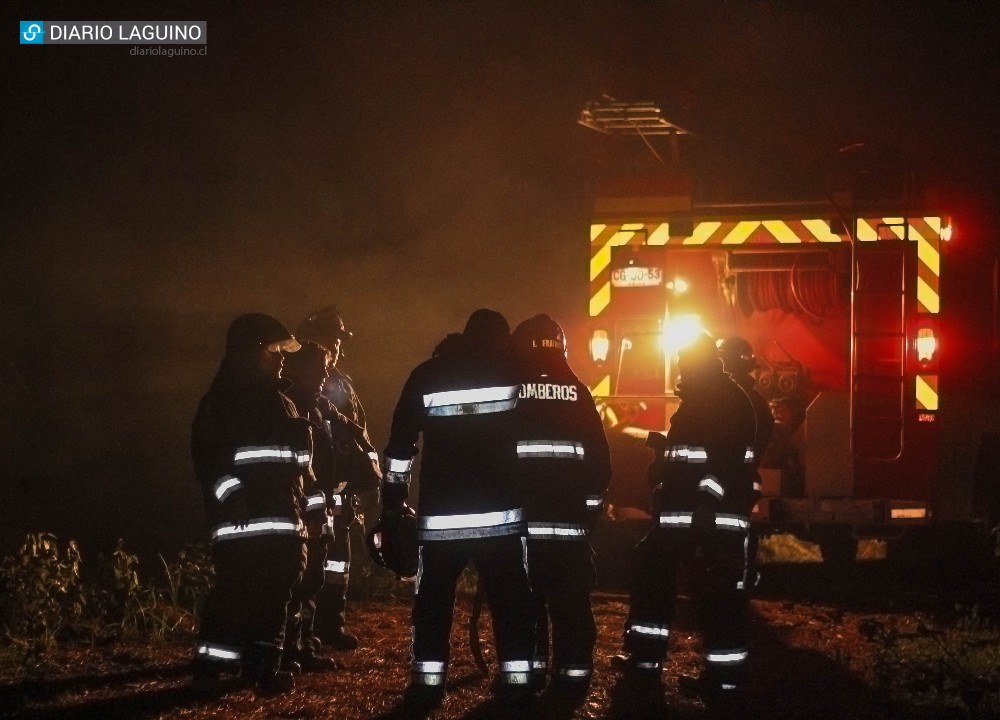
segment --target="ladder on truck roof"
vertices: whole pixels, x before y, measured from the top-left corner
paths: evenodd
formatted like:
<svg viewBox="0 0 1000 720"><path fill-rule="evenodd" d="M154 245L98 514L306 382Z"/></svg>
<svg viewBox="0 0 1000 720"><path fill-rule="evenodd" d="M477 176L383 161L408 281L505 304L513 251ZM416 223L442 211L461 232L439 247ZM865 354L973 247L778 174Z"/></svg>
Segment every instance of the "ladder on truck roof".
<svg viewBox="0 0 1000 720"><path fill-rule="evenodd" d="M609 97L605 96L602 102L591 102L584 108L578 120L579 124L606 134L647 135L693 135L689 131L664 117L661 109L654 102L619 102Z"/></svg>
<svg viewBox="0 0 1000 720"><path fill-rule="evenodd" d="M607 135L621 135L638 137L661 164L667 164L649 140L649 136L666 136L669 142L671 163L676 166L679 161L679 137L683 135L694 136L692 132L664 117L662 110L652 101L634 102L620 102L605 95L601 101L588 103L578 119L578 123Z"/></svg>

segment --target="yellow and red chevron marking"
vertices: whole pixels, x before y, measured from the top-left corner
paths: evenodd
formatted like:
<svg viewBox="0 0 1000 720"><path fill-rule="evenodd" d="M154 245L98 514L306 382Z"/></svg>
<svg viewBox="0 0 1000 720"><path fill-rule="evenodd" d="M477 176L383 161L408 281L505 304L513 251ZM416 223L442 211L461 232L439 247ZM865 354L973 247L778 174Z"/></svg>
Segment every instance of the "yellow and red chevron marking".
<svg viewBox="0 0 1000 720"><path fill-rule="evenodd" d="M821 219L701 221L695 224L690 236L671 236L668 223L591 224L590 296L590 315L595 318L610 304L610 263L612 247L624 245L688 245L790 244L850 242L848 236L830 232L828 220ZM937 217L910 218L908 231L904 232L901 218L859 218L857 226L856 240L863 242L907 237L918 244L918 273L917 292L919 312L938 313L940 304L939 288L941 220Z"/></svg>
<svg viewBox="0 0 1000 720"><path fill-rule="evenodd" d="M915 389L916 401L916 408L919 410L935 411L939 409L938 404L938 376L918 374L916 377L916 385Z"/></svg>
<svg viewBox="0 0 1000 720"><path fill-rule="evenodd" d="M941 221L940 217L909 218L908 228L903 228L903 218L899 217L857 219L857 238L859 242L869 242L887 239L908 239L917 243L918 257L917 296L919 312L935 314L940 311L940 263Z"/></svg>

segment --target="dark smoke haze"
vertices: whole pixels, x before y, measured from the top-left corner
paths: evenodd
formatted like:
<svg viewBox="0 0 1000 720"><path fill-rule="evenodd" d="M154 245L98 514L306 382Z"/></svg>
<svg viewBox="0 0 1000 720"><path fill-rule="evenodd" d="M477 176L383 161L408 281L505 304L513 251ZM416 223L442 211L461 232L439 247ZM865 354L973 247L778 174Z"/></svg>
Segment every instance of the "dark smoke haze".
<svg viewBox="0 0 1000 720"><path fill-rule="evenodd" d="M4 62L2 284L0 288L0 360L4 372L2 550L28 532L45 529L107 545L121 535L133 546L158 549L202 537L201 499L189 464L188 433L194 409L217 367L229 320L246 311L266 311L293 327L308 312L336 301L355 336L342 366L354 377L369 412L371 435L381 449L397 394L409 370L478 306L494 307L515 323L542 310L571 326L586 313L587 230L593 164L603 138L575 124L583 104L606 93L624 100L656 100L694 120L715 184L744 194L817 187L835 149L860 140L893 144L925 175L939 173L942 190L967 202L996 201L998 13L971 3L721 3L251 3L173 3L79 6L75 3L23 4L19 18L208 20L208 57L132 57L127 46L10 47Z"/></svg>

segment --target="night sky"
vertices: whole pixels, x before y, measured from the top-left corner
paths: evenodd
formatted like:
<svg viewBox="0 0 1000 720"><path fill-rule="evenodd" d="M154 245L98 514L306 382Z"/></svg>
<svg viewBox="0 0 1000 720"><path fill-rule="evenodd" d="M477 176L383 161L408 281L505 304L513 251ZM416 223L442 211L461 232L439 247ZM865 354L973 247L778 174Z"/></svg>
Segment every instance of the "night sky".
<svg viewBox="0 0 1000 720"><path fill-rule="evenodd" d="M967 221L950 250L954 343L976 357L953 387L972 394L981 374L994 372L983 358L989 343L990 263L999 250L985 218L996 217L1000 184L1000 12L993 3L938 2L388 3L359 1L329 3L87 3L13 3L3 64L2 221L0 316L3 391L1 544L4 551L25 532L46 529L104 547L120 536L146 550L202 538L204 521L188 450L190 421L222 355L226 325L239 313L266 311L293 327L308 312L336 301L355 336L342 366L356 379L377 448L385 445L392 406L409 370L478 306L494 307L515 323L542 310L571 326L585 314L590 193L604 138L575 122L585 104L606 94L621 100L655 100L694 129L708 187L763 200L822 187L839 148L862 141L938 192ZM14 46L14 20L207 20L207 57L132 57L127 46Z"/></svg>

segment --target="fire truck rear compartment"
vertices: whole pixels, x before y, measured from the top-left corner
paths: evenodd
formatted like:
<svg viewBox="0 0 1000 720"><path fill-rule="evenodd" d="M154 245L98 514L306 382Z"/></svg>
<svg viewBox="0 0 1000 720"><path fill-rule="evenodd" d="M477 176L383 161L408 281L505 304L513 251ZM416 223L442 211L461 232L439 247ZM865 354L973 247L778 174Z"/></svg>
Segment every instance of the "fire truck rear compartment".
<svg viewBox="0 0 1000 720"><path fill-rule="evenodd" d="M660 341L666 324L679 316L694 314L716 338L739 335L751 342L760 362L758 389L771 404L776 419L775 432L761 469L765 497L758 509L760 522L814 528L817 535L838 535L845 525L856 534L875 534L872 528L927 520L933 470L931 448L921 446L921 432L930 430L908 421L906 352L908 324L912 323L913 303L905 291L913 253L902 243L881 242L855 256L854 288L852 284L852 246L848 243L795 247L749 245L730 249L720 248L631 246L612 249L612 269L639 265L663 269L663 284L651 287L611 287L611 344L612 394L606 406L624 408L634 426L648 430L666 430L675 405L675 373ZM642 497L649 488L612 489L612 496ZM645 483L641 478L622 479L616 472L615 482ZM641 453L641 441L632 449Z"/></svg>

